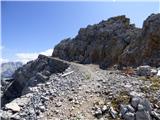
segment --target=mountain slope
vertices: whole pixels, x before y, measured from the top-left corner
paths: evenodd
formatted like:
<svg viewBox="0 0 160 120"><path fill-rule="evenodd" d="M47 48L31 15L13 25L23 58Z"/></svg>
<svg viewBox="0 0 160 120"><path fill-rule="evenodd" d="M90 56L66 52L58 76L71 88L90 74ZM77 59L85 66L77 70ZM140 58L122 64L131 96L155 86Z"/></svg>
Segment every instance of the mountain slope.
<svg viewBox="0 0 160 120"><path fill-rule="evenodd" d="M149 86L152 84L146 80L141 79L136 76L130 76L123 73L123 71L119 71L114 69L106 70L99 69L98 65L89 64L91 65L86 65L65 61L55 58L40 55L37 60L34 61L27 64L22 68L16 71L13 83L9 87L5 93L2 99L2 105L6 102L8 103L3 107L2 118L7 119L16 119L37 120L54 120L58 119L69 120L75 120L79 119L86 120L90 120L102 118L106 118L111 119L114 115L116 116L116 120L121 118L117 114L110 115L111 113L109 109L113 106L116 111L119 111L118 105L123 104L128 104L128 103L132 95L139 95L142 97L146 96L153 101L153 104L157 104L159 100L158 96L160 91L155 89L153 92L150 86L146 94L144 90L145 86ZM104 106L104 113L99 113L98 110L102 111L101 110ZM148 119L135 119L138 120L150 120ZM10 114L10 109L15 112L11 113ZM149 101L146 105L150 105ZM129 118L124 120L130 120Z"/></svg>

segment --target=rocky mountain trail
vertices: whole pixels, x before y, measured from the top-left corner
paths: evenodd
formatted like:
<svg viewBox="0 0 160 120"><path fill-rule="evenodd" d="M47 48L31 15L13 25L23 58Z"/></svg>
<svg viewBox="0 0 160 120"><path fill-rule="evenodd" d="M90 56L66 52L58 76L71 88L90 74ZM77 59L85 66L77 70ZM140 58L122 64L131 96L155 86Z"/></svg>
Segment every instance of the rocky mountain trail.
<svg viewBox="0 0 160 120"><path fill-rule="evenodd" d="M29 62L16 70L12 77L13 77L8 86L3 89L3 93L1 96L1 102L2 108L0 114L2 120L9 120L7 119L16 120L160 120L160 55L159 57L160 45L159 41L160 39L160 13L156 14L152 14L145 20L142 28L138 28L131 24L129 18L123 15L121 16L113 17L105 21L93 25L89 25L85 28L81 28L77 36L72 39L68 38L60 42L54 49L52 56L39 55L37 59Z"/></svg>
<svg viewBox="0 0 160 120"><path fill-rule="evenodd" d="M42 74L38 77L39 83L36 79L37 74L31 75L31 78L26 81L29 83L24 86L20 96L13 99L11 96L6 96L12 98L10 102L5 104L1 111L1 115L2 119L14 119L27 120L31 119L36 120L61 120L59 119L71 120L82 119L80 120L107 119L123 119L128 120L139 113L134 112L126 112L125 116L118 115L122 110L118 107L122 104L130 105L129 109L132 109L132 104L130 104L130 100L137 96L148 99L153 105L153 113L158 119L159 113L159 107L160 98L159 100L160 90L158 89L149 90L152 89L145 86L150 86L152 81L150 79L154 77L160 81L158 76L156 75L148 77L149 76L138 76L138 73L136 69L133 69L136 75L132 75L120 70L113 68L106 70L100 69L98 65L88 64L85 65L77 63L65 61L59 59L40 55L38 59L39 61L42 57L44 62L46 61L45 67L43 67L42 72L36 72ZM58 72L53 72L49 74L47 65L52 61L54 64ZM32 67L37 60L30 63L21 69L24 73L27 66L28 71L30 69L28 66ZM45 74L43 73L47 73L48 78L43 80L39 80ZM142 119L140 113L140 119L137 118L136 120L148 120L144 118ZM36 85L29 85L34 81L36 81ZM61 65L64 63L65 69ZM149 116L153 116L150 112ZM31 74L34 74L34 69ZM42 64L40 61L39 63L41 66ZM23 73L19 74L23 76ZM136 111L135 107L133 111ZM64 69L64 70L58 70L59 69ZM9 95L7 90L6 93ZM11 90L8 88L9 92ZM61 67L58 67L59 64ZM157 107L156 109L155 104Z"/></svg>

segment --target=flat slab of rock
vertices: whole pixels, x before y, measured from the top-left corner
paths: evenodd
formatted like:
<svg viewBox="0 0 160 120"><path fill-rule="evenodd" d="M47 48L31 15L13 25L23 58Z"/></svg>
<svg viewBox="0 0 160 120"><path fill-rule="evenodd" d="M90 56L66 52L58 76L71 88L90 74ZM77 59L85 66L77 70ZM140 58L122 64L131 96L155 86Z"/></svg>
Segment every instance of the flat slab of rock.
<svg viewBox="0 0 160 120"><path fill-rule="evenodd" d="M6 110L7 109L9 109L15 112L19 112L20 110L20 108L16 102L11 102L5 105Z"/></svg>

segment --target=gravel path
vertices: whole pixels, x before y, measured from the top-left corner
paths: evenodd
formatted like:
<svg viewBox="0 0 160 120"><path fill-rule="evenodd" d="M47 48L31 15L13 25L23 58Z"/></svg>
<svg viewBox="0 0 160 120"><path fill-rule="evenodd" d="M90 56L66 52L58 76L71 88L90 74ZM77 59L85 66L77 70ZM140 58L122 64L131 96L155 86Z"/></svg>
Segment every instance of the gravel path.
<svg viewBox="0 0 160 120"><path fill-rule="evenodd" d="M121 71L115 70L116 69L104 70L100 69L97 65L89 64L91 65L85 65L69 62L70 66L62 73L52 74L49 78L49 80L43 83L39 83L37 86L26 88L24 91L25 95L21 96L21 103L23 98L27 98L28 102L24 103L21 107L21 111L12 115L13 118L24 120L83 120L96 120L95 113L95 107L100 107L109 104L113 106L115 110L118 110L116 105L120 102L124 102L129 101L129 94L134 93L150 98L155 101L160 100L158 97L160 96L160 91L146 92L142 91L142 87L151 85L149 81L140 80L140 78L136 76L130 76L125 74ZM110 115L106 114L103 116L101 116L101 119L111 119ZM4 112L2 115L9 114ZM115 119L120 119L119 117Z"/></svg>

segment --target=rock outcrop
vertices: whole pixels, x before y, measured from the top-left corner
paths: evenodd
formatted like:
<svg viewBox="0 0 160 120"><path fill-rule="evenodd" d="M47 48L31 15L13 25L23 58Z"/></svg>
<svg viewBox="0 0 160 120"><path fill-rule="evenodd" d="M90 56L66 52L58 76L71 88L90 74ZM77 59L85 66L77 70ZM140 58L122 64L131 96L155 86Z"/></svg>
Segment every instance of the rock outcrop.
<svg viewBox="0 0 160 120"><path fill-rule="evenodd" d="M55 58L48 57L43 55L39 55L37 59L35 61L31 61L26 64L22 67L17 70L16 71L13 75L13 81L4 92L4 94L2 98L2 105L11 100L17 97L19 97L24 94L26 94L26 92L29 86L35 86L39 83L41 83L46 82L50 75L54 73L61 72L62 72L70 65L62 61L54 59Z"/></svg>
<svg viewBox="0 0 160 120"><path fill-rule="evenodd" d="M125 66L135 66L148 64L152 66L159 66L160 64L160 14L153 14L147 18L144 22L143 27L142 29L137 28L132 24L130 24L130 20L124 16L113 17L107 20L108 21L103 21L98 24L92 25L87 26L87 28L82 28L80 29L78 34L75 38L71 39L69 38L62 41L56 46L55 47L52 56L55 56L60 58L63 59L71 61L77 61L81 63L92 63L99 64L101 68L105 68L112 65L117 64Z"/></svg>
<svg viewBox="0 0 160 120"><path fill-rule="evenodd" d="M131 44L129 44L120 57L120 58L119 62L124 65L147 65L156 66L156 67L160 66L160 14L152 14L144 21L141 35L136 41L132 41Z"/></svg>

